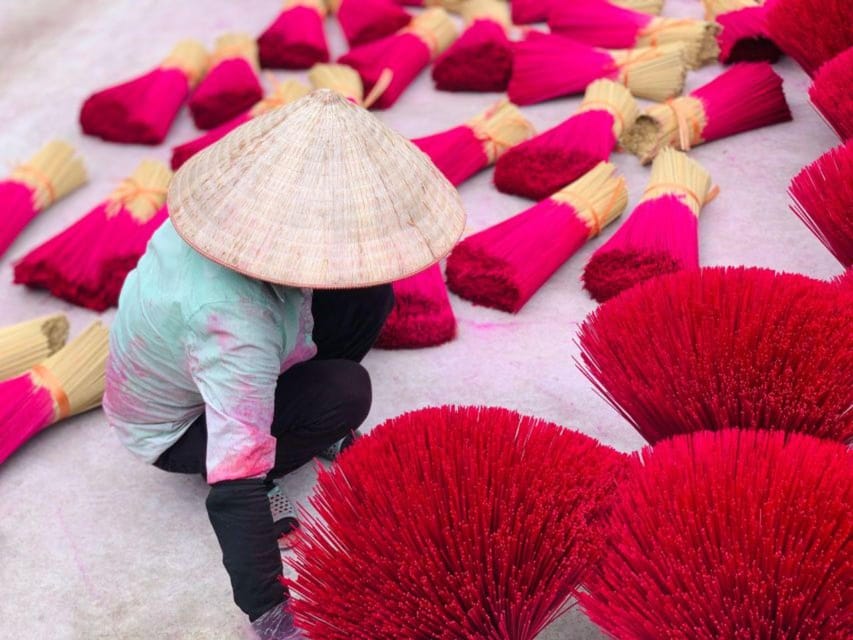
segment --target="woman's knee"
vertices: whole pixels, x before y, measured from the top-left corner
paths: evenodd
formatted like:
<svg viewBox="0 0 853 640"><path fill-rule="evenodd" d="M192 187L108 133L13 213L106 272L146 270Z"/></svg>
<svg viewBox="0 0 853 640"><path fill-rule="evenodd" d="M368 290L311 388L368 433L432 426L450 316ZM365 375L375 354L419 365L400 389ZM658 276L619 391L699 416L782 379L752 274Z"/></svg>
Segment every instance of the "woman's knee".
<svg viewBox="0 0 853 640"><path fill-rule="evenodd" d="M366 369L358 363L346 360L342 360L337 363L337 372L334 385L338 401L339 411L342 419L349 429L355 429L364 422L370 410L372 403L372 389L370 377Z"/></svg>

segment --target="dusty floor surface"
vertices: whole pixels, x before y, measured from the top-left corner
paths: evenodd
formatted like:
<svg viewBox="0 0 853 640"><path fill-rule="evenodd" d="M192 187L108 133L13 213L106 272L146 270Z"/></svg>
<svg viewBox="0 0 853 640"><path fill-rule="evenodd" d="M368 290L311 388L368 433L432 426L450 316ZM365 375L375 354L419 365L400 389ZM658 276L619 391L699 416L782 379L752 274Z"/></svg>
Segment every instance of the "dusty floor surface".
<svg viewBox="0 0 853 640"><path fill-rule="evenodd" d="M227 577L204 508L205 486L200 479L174 477L135 461L121 448L98 411L50 429L29 443L0 469L0 636L4 639L224 639L250 637L246 622L231 600ZM93 177L90 184L48 211L28 228L0 262L0 325L61 309L69 313L74 334L97 316L42 294L11 285L13 260L84 214L145 156L168 160L170 146L195 136L189 116L183 112L165 144L156 148L113 145L79 135L77 116L80 103L90 92L149 69L182 37L195 36L210 44L216 35L230 29L259 33L280 8L280 0L0 0L0 159L8 165L21 160L51 137L62 136L79 145ZM596 395L574 365L574 328L595 305L579 286L580 271L600 239L579 252L517 316L474 307L455 297L452 302L459 319L459 339L441 348L411 352L373 352L365 362L374 379L375 401L366 428L409 409L440 403L503 405L578 429L624 452L638 448L642 440ZM796 121L700 147L692 154L709 169L723 192L703 213L700 227L702 264L749 264L829 278L841 269L789 210L785 187L799 168L838 142L806 102L807 77L788 59L778 65ZM496 95L455 95L435 92L426 73L382 119L408 136L425 135L463 122L497 99ZM487 171L460 188L475 230L526 208L527 202L496 193ZM602 637L581 614L573 611L542 637L579 640ZM572 114L580 99L570 99L523 109L541 130ZM614 160L629 181L633 205L646 184L647 172L632 156L617 155ZM304 502L313 487L314 471L305 468L287 481L291 495ZM699 0L668 0L666 15L701 17ZM699 86L719 72L716 66L689 75L688 88ZM335 55L345 51L340 33L330 19L329 33Z"/></svg>

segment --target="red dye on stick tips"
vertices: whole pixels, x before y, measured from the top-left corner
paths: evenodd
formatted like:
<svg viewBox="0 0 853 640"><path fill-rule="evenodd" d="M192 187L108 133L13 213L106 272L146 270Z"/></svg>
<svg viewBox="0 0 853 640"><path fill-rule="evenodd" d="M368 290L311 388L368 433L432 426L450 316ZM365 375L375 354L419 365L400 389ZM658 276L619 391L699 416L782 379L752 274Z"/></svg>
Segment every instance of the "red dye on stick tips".
<svg viewBox="0 0 853 640"><path fill-rule="evenodd" d="M704 432L675 438L633 457L626 479L620 483L610 519L609 541L603 559L588 575L579 599L587 614L611 637L630 640L657 638L689 638L697 640L805 639L844 640L850 637L850 569L853 564L853 521L849 513L853 492L853 459L845 446L803 435L764 431L727 430L715 433Z"/></svg>
<svg viewBox="0 0 853 640"><path fill-rule="evenodd" d="M578 334L583 371L603 396L650 444L680 434L706 430L716 431L732 427L800 432L842 442L853 440L853 415L850 411L850 391L853 386L853 305L834 284L794 274L779 274L765 269L740 267L687 270L642 282L605 303L587 317Z"/></svg>
<svg viewBox="0 0 853 640"><path fill-rule="evenodd" d="M818 70L809 91L809 96L813 105L836 132L843 141L853 138L853 85L853 45L849 49L823 64Z"/></svg>
<svg viewBox="0 0 853 640"><path fill-rule="evenodd" d="M315 640L368 640L490 638L532 639L570 606L575 587L601 552L603 520L625 457L586 436L503 408L428 408L389 420L353 445L330 471L321 471L313 503L320 519L306 518L298 532L291 564L300 576L291 586L296 623Z"/></svg>
<svg viewBox="0 0 853 640"><path fill-rule="evenodd" d="M768 29L773 40L782 50L796 60L808 74L813 76L819 67L825 62L853 46L853 4L848 0L769 0L766 4Z"/></svg>
<svg viewBox="0 0 853 640"><path fill-rule="evenodd" d="M714 19L723 29L717 37L720 50L719 58L721 62L730 63L745 61L755 62L764 61L775 63L781 58L781 51L771 38L767 27L766 6L746 4L744 0L745 6L737 10L719 14Z"/></svg>
<svg viewBox="0 0 853 640"><path fill-rule="evenodd" d="M357 46L383 38L396 32L410 23L412 16L390 0L331 0L330 5L337 18L346 39L350 46Z"/></svg>
<svg viewBox="0 0 853 640"><path fill-rule="evenodd" d="M257 42L261 67L265 68L306 69L317 63L329 61L329 52L324 29L325 9L325 0L286 0L284 9L275 20L259 37Z"/></svg>

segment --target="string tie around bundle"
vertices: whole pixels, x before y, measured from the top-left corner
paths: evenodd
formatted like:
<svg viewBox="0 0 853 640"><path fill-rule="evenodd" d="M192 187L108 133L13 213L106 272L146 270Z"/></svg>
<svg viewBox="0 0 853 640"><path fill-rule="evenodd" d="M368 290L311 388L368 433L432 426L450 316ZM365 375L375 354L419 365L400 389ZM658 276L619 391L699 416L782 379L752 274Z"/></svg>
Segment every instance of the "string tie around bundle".
<svg viewBox="0 0 853 640"><path fill-rule="evenodd" d="M47 389L55 406L55 418L57 421L68 417L71 413L71 406L69 398L57 376L48 368L41 363L32 367L31 371L31 375L36 385Z"/></svg>
<svg viewBox="0 0 853 640"><path fill-rule="evenodd" d="M410 25L401 30L401 33L414 35L423 42L428 49L430 54L430 59L434 59L440 51L440 43L436 34L431 30L421 25L415 20Z"/></svg>
<svg viewBox="0 0 853 640"><path fill-rule="evenodd" d="M616 119L619 126L620 131L624 131L625 127L625 120L618 106L611 102L603 100L590 100L584 99L581 105L578 109L578 113L594 110L605 110Z"/></svg>
<svg viewBox="0 0 853 640"><path fill-rule="evenodd" d="M209 55L201 43L193 40L184 40L176 45L170 54L160 64L160 69L177 69L185 75L191 87L195 87L206 73L208 67Z"/></svg>
<svg viewBox="0 0 853 640"><path fill-rule="evenodd" d="M698 214L699 210L716 198L720 191L719 186L715 185L708 191L707 196L703 199L698 196L695 192L685 185L673 182L650 183L641 196L644 201L651 192L660 190L666 193L676 193L692 200L695 206L690 208Z"/></svg>
<svg viewBox="0 0 853 640"><path fill-rule="evenodd" d="M590 238L597 236L601 231L609 222L606 218L606 213L613 208L620 196L620 188L614 188L611 193L610 199L606 202L605 206L601 208L602 213L597 209L592 200L575 191L569 191L561 192L559 200L567 202L576 208L576 202L579 202L582 210L589 212L590 216L584 216L584 220L589 223ZM620 177L619 181L623 186L626 184L624 178Z"/></svg>
<svg viewBox="0 0 853 640"><path fill-rule="evenodd" d="M701 142L701 134L704 127L702 122L692 112L684 97L668 99L663 104L671 110L676 120L677 125L679 148L686 151L690 150L692 146Z"/></svg>
<svg viewBox="0 0 853 640"><path fill-rule="evenodd" d="M109 202L106 211L109 216L115 216L124 208L128 209L135 218L147 218L159 209L167 193L167 189L147 187L142 185L133 177L124 179L108 198ZM141 198L147 206L141 211L136 211L132 204Z"/></svg>
<svg viewBox="0 0 853 640"><path fill-rule="evenodd" d="M22 163L14 168L11 175L12 179L19 178L29 185L35 187L38 192L38 196L46 196L37 198L38 202L37 205L39 210L44 210L57 200L56 190L50 177L36 167L29 163ZM35 181L35 185L31 184Z"/></svg>
<svg viewBox="0 0 853 640"><path fill-rule="evenodd" d="M628 86L629 82L629 70L631 65L652 60L661 56L662 54L657 45L651 45L639 53L633 52L628 52L625 57L621 62L615 62L615 66L619 73L618 78L621 83Z"/></svg>
<svg viewBox="0 0 853 640"><path fill-rule="evenodd" d="M500 156L519 142L516 140L505 139L489 130L487 123L488 115L482 119L478 119L465 125L470 128L477 139L483 143L483 150L490 164L494 164ZM516 124L521 128L530 128L529 122L521 116L513 116L508 121Z"/></svg>
<svg viewBox="0 0 853 640"><path fill-rule="evenodd" d="M655 47L664 43L658 42L658 36L663 32L668 30L692 25L695 21L691 19L679 19L663 18L657 17L652 20L647 27L641 30L642 35L649 38L649 46Z"/></svg>

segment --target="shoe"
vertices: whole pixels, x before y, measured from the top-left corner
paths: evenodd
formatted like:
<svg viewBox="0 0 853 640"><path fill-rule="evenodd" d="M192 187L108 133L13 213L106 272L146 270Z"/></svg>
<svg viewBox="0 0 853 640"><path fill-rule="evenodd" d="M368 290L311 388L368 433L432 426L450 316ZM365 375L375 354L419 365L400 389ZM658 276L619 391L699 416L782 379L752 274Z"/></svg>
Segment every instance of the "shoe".
<svg viewBox="0 0 853 640"><path fill-rule="evenodd" d="M252 623L252 627L259 640L304 640L305 637L294 624L292 616L286 603L277 605Z"/></svg>
<svg viewBox="0 0 853 640"><path fill-rule="evenodd" d="M299 525L297 512L295 507L281 488L278 483L273 483L273 487L268 491L267 495L269 502L277 538L286 535L294 531Z"/></svg>
<svg viewBox="0 0 853 640"><path fill-rule="evenodd" d="M353 431L318 454L318 457L322 458L328 461L333 462L340 456L343 451L350 447L354 443L358 436L358 431Z"/></svg>

